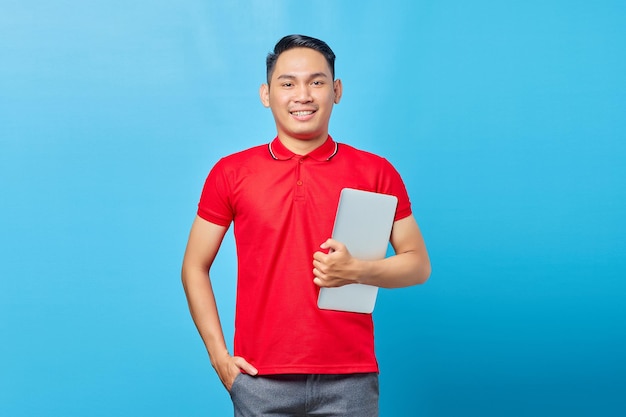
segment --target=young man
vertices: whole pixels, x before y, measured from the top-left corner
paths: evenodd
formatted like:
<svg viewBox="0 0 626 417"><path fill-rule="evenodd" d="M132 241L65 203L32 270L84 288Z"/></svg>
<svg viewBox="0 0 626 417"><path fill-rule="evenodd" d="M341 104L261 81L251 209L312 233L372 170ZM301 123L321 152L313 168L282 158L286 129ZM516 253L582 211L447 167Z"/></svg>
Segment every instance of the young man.
<svg viewBox="0 0 626 417"><path fill-rule="evenodd" d="M372 317L366 314L321 310L316 305L319 287L336 287L355 282L388 288L409 286L425 282L430 275L430 263L420 231L412 214L408 196L399 174L385 159L336 142L329 136L328 127L332 109L342 98L342 82L334 76L334 53L323 41L300 35L291 35L281 39L267 58L267 83L259 88L262 104L271 109L277 128L277 137L270 142L223 158L211 170L205 184L183 261L182 278L192 316L207 349L212 364L233 401L236 416L285 415L378 416L378 365L375 357ZM363 261L353 258L343 243L330 239L340 191L346 187L395 195L399 200L390 240L396 254L381 261ZM238 268L234 353L227 350L208 273L225 233L232 221L237 246Z"/></svg>

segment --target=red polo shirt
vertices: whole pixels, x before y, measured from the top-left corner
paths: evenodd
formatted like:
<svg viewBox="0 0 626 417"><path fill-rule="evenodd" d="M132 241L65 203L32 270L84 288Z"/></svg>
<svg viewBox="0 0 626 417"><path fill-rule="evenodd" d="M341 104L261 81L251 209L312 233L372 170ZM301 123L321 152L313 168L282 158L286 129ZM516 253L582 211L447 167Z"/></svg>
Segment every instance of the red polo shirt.
<svg viewBox="0 0 626 417"><path fill-rule="evenodd" d="M200 199L198 215L209 222L224 226L233 222L238 261L238 273L234 354L243 357L257 368L260 374L313 373L354 373L379 371L375 356L372 316L366 314L320 310L317 306L318 288L313 282L313 254L331 234L341 188L348 187L398 196L397 221L411 214L409 198L399 174L385 158L334 142L330 136L324 144L307 155L301 156L291 152L276 138L268 145L259 146L222 158L209 173Z"/></svg>

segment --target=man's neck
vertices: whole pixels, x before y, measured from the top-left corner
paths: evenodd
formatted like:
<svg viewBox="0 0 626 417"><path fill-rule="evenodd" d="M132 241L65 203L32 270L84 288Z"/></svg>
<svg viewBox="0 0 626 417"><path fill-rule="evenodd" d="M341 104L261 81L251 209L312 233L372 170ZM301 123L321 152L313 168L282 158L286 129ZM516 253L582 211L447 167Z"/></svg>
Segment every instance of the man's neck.
<svg viewBox="0 0 626 417"><path fill-rule="evenodd" d="M287 138L282 137L279 135L278 137L282 144L290 151L298 155L306 155L313 151L325 143L328 138L328 133L324 136L320 136L320 138L307 140L303 139Z"/></svg>

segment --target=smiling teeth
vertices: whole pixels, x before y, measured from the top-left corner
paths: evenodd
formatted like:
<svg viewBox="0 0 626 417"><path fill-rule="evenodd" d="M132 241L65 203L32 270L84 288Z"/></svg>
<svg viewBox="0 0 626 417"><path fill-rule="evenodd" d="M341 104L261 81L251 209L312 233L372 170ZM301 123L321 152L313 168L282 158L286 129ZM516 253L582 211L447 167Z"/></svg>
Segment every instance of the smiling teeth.
<svg viewBox="0 0 626 417"><path fill-rule="evenodd" d="M304 116L309 115L313 113L313 111L295 111L291 113L296 116Z"/></svg>

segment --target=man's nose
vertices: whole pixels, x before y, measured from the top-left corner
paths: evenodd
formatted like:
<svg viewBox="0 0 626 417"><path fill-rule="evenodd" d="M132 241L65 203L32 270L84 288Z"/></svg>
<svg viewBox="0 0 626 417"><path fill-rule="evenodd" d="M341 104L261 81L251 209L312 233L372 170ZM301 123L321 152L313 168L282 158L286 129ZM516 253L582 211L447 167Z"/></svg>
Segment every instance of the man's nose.
<svg viewBox="0 0 626 417"><path fill-rule="evenodd" d="M296 88L295 93L295 101L300 102L308 102L312 101L312 99L309 86L307 85L301 85Z"/></svg>

